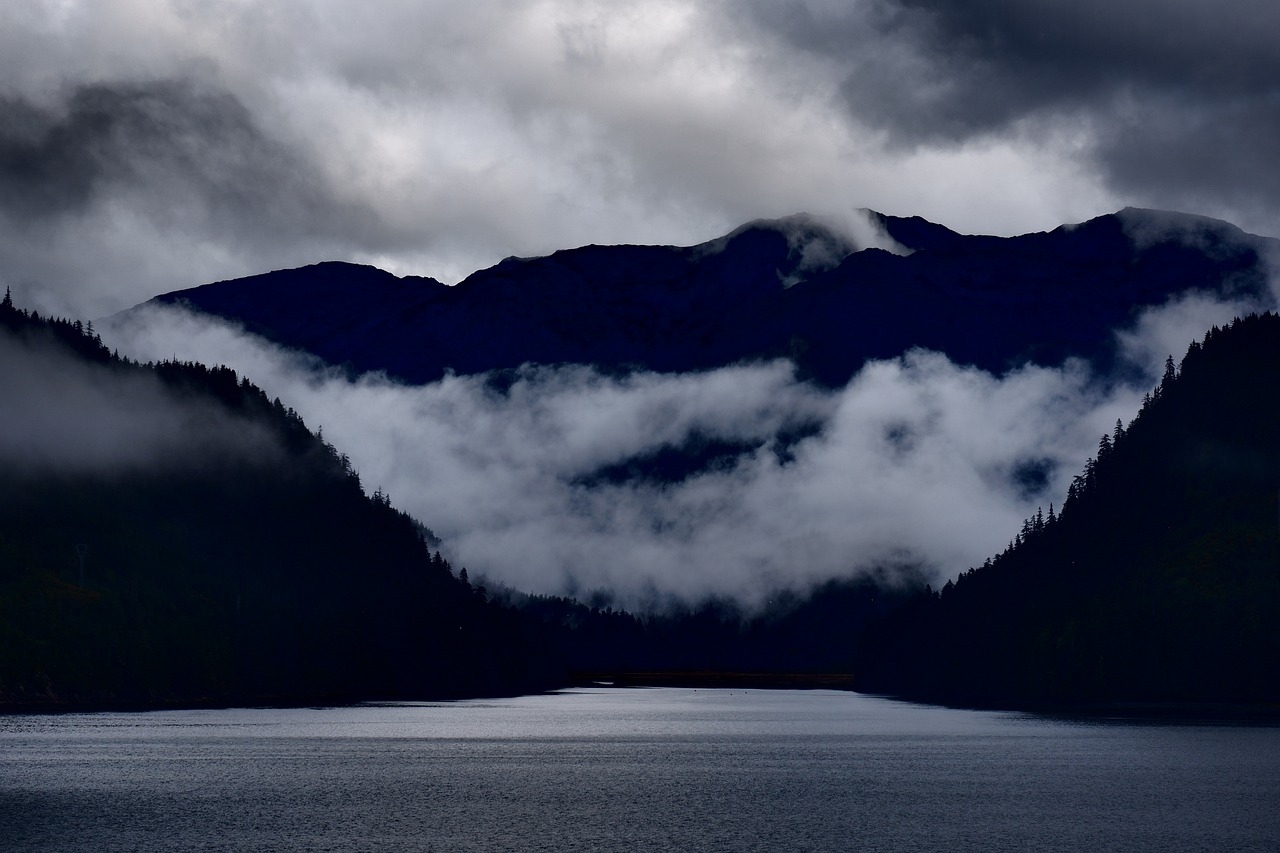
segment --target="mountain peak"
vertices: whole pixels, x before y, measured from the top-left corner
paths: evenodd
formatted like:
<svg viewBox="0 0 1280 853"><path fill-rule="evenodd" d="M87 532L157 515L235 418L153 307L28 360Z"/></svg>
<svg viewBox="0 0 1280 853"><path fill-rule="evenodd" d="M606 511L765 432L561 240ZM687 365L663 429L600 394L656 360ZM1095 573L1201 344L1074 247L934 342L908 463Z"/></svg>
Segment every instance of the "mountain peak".
<svg viewBox="0 0 1280 853"><path fill-rule="evenodd" d="M901 217L883 214L874 210L864 209L866 216L892 240L909 251L933 250L945 250L951 248L963 239L962 235L942 225L934 223L919 216Z"/></svg>

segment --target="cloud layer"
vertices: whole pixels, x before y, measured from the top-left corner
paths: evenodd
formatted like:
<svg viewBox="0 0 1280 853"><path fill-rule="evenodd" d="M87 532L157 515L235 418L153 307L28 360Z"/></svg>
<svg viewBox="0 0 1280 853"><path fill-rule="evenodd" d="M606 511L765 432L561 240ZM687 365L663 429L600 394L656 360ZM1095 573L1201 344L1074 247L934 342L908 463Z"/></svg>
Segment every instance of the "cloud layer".
<svg viewBox="0 0 1280 853"><path fill-rule="evenodd" d="M1235 0L1224 7L1165 0L1128 3L898 0L727 3L722 0L510 0L356 5L282 0L227 3L37 0L0 11L0 274L25 305L83 316L101 316L163 292L208 281L328 259L348 259L453 280L510 254L530 255L591 242L697 243L749 220L799 211L840 216L859 206L930 217L963 231L1026 232L1134 204L1218 214L1259 233L1280 234L1277 176L1269 143L1280 129L1275 45L1280 27L1274 3Z"/></svg>
<svg viewBox="0 0 1280 853"><path fill-rule="evenodd" d="M753 602L777 587L802 588L827 578L916 564L941 580L1001 551L1026 517L1063 499L1067 485L1117 419L1130 419L1170 353L1180 357L1191 340L1244 308L1193 297L1147 312L1122 339L1141 379L1132 384L1103 381L1074 361L1059 368L1027 367L1001 377L955 365L939 354L915 350L896 360L870 363L843 389L825 390L797 381L788 362L732 367L696 374L604 377L585 367L527 368L503 391L479 377L450 377L427 386L405 387L374 376L351 381L227 326L168 307L132 313L109 333L122 349L145 358L181 357L231 365L284 399L352 459L369 490L379 487L443 538L452 560L522 590L557 593L608 590L629 607L716 594ZM733 449L699 474L676 482L601 475L697 441Z"/></svg>
<svg viewBox="0 0 1280 853"><path fill-rule="evenodd" d="M197 402L167 387L151 372L119 369L82 360L51 340L21 340L0 328L0 399L6 404L0 422L0 465L8 476L14 472L61 475L111 475L123 472L194 469L219 464L227 458L284 459L277 437L245 418L234 416L210 402Z"/></svg>
<svg viewBox="0 0 1280 853"><path fill-rule="evenodd" d="M961 4L939 0L877 0L859 3L755 4L762 31L777 33L790 48L827 57L846 74L839 88L851 117L885 131L894 146L911 147L963 144L982 138L1075 136L1091 177L1120 194L1166 207L1233 216L1274 234L1278 173L1267 165L1268 140L1280 129L1280 61L1273 46L1280 31L1280 9L1265 0L1238 0L1218 7L1182 0L1141 0L1120 4L1091 0L1067 4L1037 0L978 0Z"/></svg>

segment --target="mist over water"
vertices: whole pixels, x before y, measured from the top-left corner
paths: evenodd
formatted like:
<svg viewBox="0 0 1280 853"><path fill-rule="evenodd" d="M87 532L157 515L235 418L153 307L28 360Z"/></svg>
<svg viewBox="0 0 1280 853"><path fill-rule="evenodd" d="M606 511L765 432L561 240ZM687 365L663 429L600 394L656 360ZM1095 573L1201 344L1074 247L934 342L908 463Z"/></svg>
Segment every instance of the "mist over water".
<svg viewBox="0 0 1280 853"><path fill-rule="evenodd" d="M1252 307L1191 296L1145 312L1120 336L1127 380L1095 376L1082 361L1054 367L1026 366L999 377L917 349L891 361L869 362L843 389L829 390L800 381L786 361L733 366L699 373L605 376L587 366L525 367L501 390L483 376L451 376L426 386L406 386L373 374L353 379L220 322L172 308L145 307L101 325L108 344L142 361L175 357L231 366L296 410L354 463L368 492L379 488L443 539L446 556L473 573L527 592L584 594L602 589L628 608L719 595L752 605L776 589L802 589L827 579L912 566L941 581L1000 552L1036 508L1061 504L1070 481L1118 419L1128 422L1157 379L1167 354L1179 359L1192 339ZM679 480L626 475L662 454L707 447L726 448L695 474Z"/></svg>

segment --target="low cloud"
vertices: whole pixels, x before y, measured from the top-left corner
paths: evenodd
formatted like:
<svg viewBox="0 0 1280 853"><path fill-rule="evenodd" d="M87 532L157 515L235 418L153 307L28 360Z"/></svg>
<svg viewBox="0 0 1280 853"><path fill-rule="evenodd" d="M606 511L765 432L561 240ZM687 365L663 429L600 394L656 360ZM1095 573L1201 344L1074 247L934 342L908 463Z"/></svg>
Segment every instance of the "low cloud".
<svg viewBox="0 0 1280 853"><path fill-rule="evenodd" d="M1117 333L1122 352L1129 362L1140 367L1147 376L1155 375L1162 370L1165 360L1170 357L1179 363L1192 340L1201 340L1212 325L1224 326L1234 318L1248 313L1266 310L1271 307L1250 301L1246 302L1225 303L1203 294L1190 293L1171 300L1160 309L1143 312L1138 318L1133 328Z"/></svg>
<svg viewBox="0 0 1280 853"><path fill-rule="evenodd" d="M918 565L942 580L1002 550L1026 517L1063 499L1069 482L1118 419L1130 420L1170 352L1176 358L1212 323L1227 320L1243 307L1188 298L1147 312L1122 338L1142 378L1131 383L1102 380L1077 361L1056 368L1028 366L1000 377L959 365L936 353L914 350L895 360L869 363L845 388L831 391L797 381L787 361L678 375L644 373L609 378L584 367L526 368L499 390L483 376L455 377L413 388L372 375L353 381L221 323L170 308L148 308L121 318L110 334L123 348L146 359L171 354L234 366L295 408L353 461L368 489L379 487L443 538L447 554L472 571L524 590L556 593L607 590L628 606L717 594L752 602L776 587L797 587L886 567ZM600 476L666 450L708 440L737 450L692 476L672 481Z"/></svg>
<svg viewBox="0 0 1280 853"><path fill-rule="evenodd" d="M175 470L210 465L229 457L270 460L282 450L269 433L246 419L234 417L211 402L199 402L171 391L152 373L86 362L51 341L20 339L0 329L0 399L6 402L0 422L0 467L27 474L81 474L110 475L125 472Z"/></svg>

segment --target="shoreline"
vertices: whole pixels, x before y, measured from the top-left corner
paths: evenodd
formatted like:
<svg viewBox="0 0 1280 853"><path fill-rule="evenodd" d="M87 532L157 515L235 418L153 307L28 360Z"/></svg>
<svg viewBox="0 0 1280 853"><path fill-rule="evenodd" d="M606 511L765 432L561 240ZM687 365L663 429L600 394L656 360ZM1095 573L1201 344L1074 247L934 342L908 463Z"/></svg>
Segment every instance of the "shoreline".
<svg viewBox="0 0 1280 853"><path fill-rule="evenodd" d="M33 700L0 701L0 716L32 716L107 713L142 713L193 710L319 708L402 702L451 702L539 695L562 689L590 687L797 690L839 690L919 705L931 705L959 710L1023 713L1082 722L1104 723L1280 726L1280 702L1136 701L1094 701L1075 703L971 702L961 703L932 698L854 690L854 676L849 673L807 673L668 670L664 671L576 672L565 682L532 690L488 691L455 691L389 696L358 696L339 694L304 696L232 696L200 698L63 700L46 698Z"/></svg>

